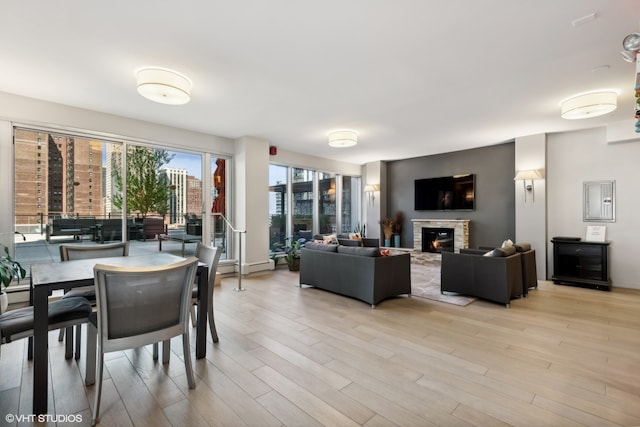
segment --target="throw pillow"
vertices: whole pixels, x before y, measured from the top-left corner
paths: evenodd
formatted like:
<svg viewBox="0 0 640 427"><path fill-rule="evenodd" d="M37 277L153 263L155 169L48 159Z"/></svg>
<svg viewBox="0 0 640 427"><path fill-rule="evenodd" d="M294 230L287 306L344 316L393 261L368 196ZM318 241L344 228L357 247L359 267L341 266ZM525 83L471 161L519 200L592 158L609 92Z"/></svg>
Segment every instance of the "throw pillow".
<svg viewBox="0 0 640 427"><path fill-rule="evenodd" d="M502 248L504 248L513 246L513 242L509 239L502 241L501 249Z"/></svg>
<svg viewBox="0 0 640 427"><path fill-rule="evenodd" d="M337 238L335 234L330 234L332 235L327 235L323 236L323 241L328 244L331 243L337 243Z"/></svg>
<svg viewBox="0 0 640 427"><path fill-rule="evenodd" d="M526 243L522 242L523 243L517 243L513 245L516 249L517 252L526 252L532 249L530 243Z"/></svg>

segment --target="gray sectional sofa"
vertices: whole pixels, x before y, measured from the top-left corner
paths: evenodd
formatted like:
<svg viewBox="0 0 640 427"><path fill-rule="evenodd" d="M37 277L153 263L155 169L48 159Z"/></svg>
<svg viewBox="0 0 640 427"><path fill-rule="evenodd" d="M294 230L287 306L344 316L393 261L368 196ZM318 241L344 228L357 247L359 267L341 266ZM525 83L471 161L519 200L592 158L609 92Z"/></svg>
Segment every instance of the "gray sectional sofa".
<svg viewBox="0 0 640 427"><path fill-rule="evenodd" d="M326 244L309 242L301 251L300 275L299 284L309 285L345 296L356 298L369 304L373 307L380 302L388 298L403 294L410 295L411 287L410 254L406 253L397 255L381 256L378 247L354 247L332 244Z"/></svg>

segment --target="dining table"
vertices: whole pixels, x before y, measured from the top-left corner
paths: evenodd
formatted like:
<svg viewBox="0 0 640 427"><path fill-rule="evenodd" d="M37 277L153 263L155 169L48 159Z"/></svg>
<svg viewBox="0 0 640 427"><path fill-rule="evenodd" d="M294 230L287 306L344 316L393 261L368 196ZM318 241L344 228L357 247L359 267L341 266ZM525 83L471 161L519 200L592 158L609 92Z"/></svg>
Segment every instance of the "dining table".
<svg viewBox="0 0 640 427"><path fill-rule="evenodd" d="M31 265L30 274L32 302L34 309L33 358L33 415L47 414L48 392L48 300L52 291L61 289L66 290L74 288L94 285L94 266L98 264L125 267L151 267L171 264L184 260L182 257L166 253L153 253L153 254L119 257L98 258L46 263L35 263ZM202 298L197 306L196 339L196 359L206 358L207 315L209 304L213 302L206 298ZM208 288L208 265L199 261L197 271L197 286L199 295L209 295Z"/></svg>

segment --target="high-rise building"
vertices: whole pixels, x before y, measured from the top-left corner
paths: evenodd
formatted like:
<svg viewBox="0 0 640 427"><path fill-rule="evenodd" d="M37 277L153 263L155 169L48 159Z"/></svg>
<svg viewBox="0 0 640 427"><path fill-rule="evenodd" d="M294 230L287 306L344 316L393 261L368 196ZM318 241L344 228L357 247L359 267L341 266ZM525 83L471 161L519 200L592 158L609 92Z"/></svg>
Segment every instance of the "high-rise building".
<svg viewBox="0 0 640 427"><path fill-rule="evenodd" d="M45 224L50 216L98 216L103 213L102 142L97 140L73 137L18 128L14 131L16 176L15 187L16 224L37 224L41 219Z"/></svg>

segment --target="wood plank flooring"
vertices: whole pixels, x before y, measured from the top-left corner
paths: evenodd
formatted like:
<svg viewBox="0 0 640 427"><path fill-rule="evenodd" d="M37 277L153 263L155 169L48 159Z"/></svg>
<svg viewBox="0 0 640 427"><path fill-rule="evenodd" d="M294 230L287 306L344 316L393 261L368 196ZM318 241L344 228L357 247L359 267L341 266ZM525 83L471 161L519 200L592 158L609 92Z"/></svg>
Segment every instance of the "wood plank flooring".
<svg viewBox="0 0 640 427"><path fill-rule="evenodd" d="M194 362L198 388L188 390L180 340L174 341L169 365L153 362L150 347L107 355L101 409L101 426L500 426L640 426L640 292L623 290L606 292L543 283L526 298L512 301L510 309L483 300L461 307L414 297L400 297L382 302L373 310L365 303L312 288L297 287L298 274L278 268L275 272L243 279L244 292L235 292L237 278L224 278L214 297L219 343L213 344L209 336L207 359ZM54 331L50 335L50 412L57 415L81 414L83 422L56 425L89 425L95 387L83 387L84 358L78 362L65 360L63 347ZM0 360L0 425L32 425L28 422L6 423L5 414L28 415L31 409L32 364L26 360L26 339L2 346Z"/></svg>

